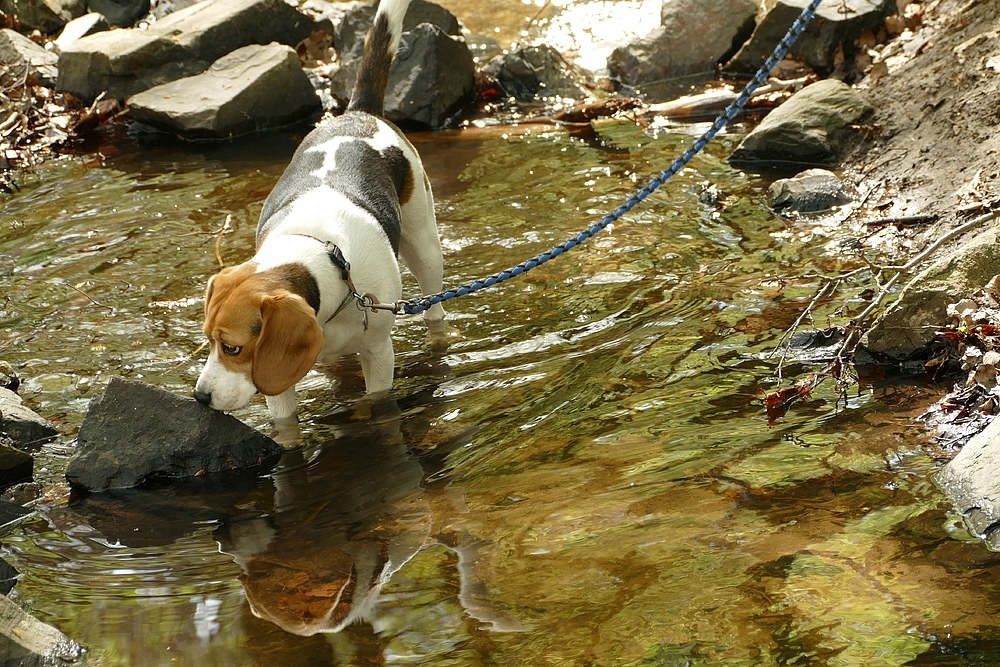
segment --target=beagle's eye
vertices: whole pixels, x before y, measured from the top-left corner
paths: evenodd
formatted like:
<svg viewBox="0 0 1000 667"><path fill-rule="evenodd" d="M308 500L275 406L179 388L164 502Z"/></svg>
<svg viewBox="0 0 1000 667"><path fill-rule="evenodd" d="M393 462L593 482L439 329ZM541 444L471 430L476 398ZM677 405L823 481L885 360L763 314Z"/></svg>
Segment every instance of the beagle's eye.
<svg viewBox="0 0 1000 667"><path fill-rule="evenodd" d="M229 356L238 356L242 350L242 346L233 346L225 343L221 343L221 348L224 353Z"/></svg>

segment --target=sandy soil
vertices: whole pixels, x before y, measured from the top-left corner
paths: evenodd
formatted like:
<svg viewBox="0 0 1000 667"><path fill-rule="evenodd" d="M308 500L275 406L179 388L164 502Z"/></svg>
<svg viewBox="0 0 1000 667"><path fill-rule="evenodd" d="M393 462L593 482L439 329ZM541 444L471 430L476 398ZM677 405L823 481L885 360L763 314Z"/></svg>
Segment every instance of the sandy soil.
<svg viewBox="0 0 1000 667"><path fill-rule="evenodd" d="M987 207L1000 199L1000 134L995 130L1000 114L1000 4L994 0L936 0L909 8L921 8L924 13L916 30L907 30L882 50L877 63L858 87L877 111L868 136L851 159L851 169L863 178L864 189L876 192L866 205L879 207L883 215L941 214L944 219L970 213L969 209Z"/></svg>

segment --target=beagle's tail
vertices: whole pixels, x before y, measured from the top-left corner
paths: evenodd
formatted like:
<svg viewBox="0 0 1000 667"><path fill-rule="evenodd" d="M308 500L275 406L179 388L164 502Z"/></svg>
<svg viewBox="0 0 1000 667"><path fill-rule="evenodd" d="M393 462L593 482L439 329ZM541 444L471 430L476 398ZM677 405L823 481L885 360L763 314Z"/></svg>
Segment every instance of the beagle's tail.
<svg viewBox="0 0 1000 667"><path fill-rule="evenodd" d="M389 71L401 37L403 20L411 0L380 0L373 25L366 36L363 53L357 80L347 110L365 112L380 116L384 115L384 99L389 77Z"/></svg>

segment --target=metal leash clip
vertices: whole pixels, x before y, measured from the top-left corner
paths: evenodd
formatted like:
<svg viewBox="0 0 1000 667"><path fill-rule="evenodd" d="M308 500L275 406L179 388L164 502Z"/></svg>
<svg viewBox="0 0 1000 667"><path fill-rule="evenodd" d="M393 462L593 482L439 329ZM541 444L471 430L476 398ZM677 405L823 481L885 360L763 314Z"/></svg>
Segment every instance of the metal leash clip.
<svg viewBox="0 0 1000 667"><path fill-rule="evenodd" d="M390 310L395 314L399 312L399 303L389 304L384 304L378 301L377 297L370 293L358 294L353 292L353 296L357 308L363 313L363 327L366 332L368 328L368 312L376 313L380 310Z"/></svg>

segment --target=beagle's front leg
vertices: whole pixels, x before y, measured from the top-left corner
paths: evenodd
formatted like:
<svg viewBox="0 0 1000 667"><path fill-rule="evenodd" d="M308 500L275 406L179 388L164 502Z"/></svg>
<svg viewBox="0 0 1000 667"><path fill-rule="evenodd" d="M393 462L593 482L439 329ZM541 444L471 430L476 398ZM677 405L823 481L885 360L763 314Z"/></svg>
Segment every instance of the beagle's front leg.
<svg viewBox="0 0 1000 667"><path fill-rule="evenodd" d="M281 394L273 396L265 396L266 402L269 409L276 424L290 420L294 420L296 413L296 397L295 388L294 386Z"/></svg>
<svg viewBox="0 0 1000 667"><path fill-rule="evenodd" d="M360 358L362 370L365 380L367 394L375 394L388 392L391 388L393 382L394 368L394 353L391 339L387 336L379 343L360 351Z"/></svg>

